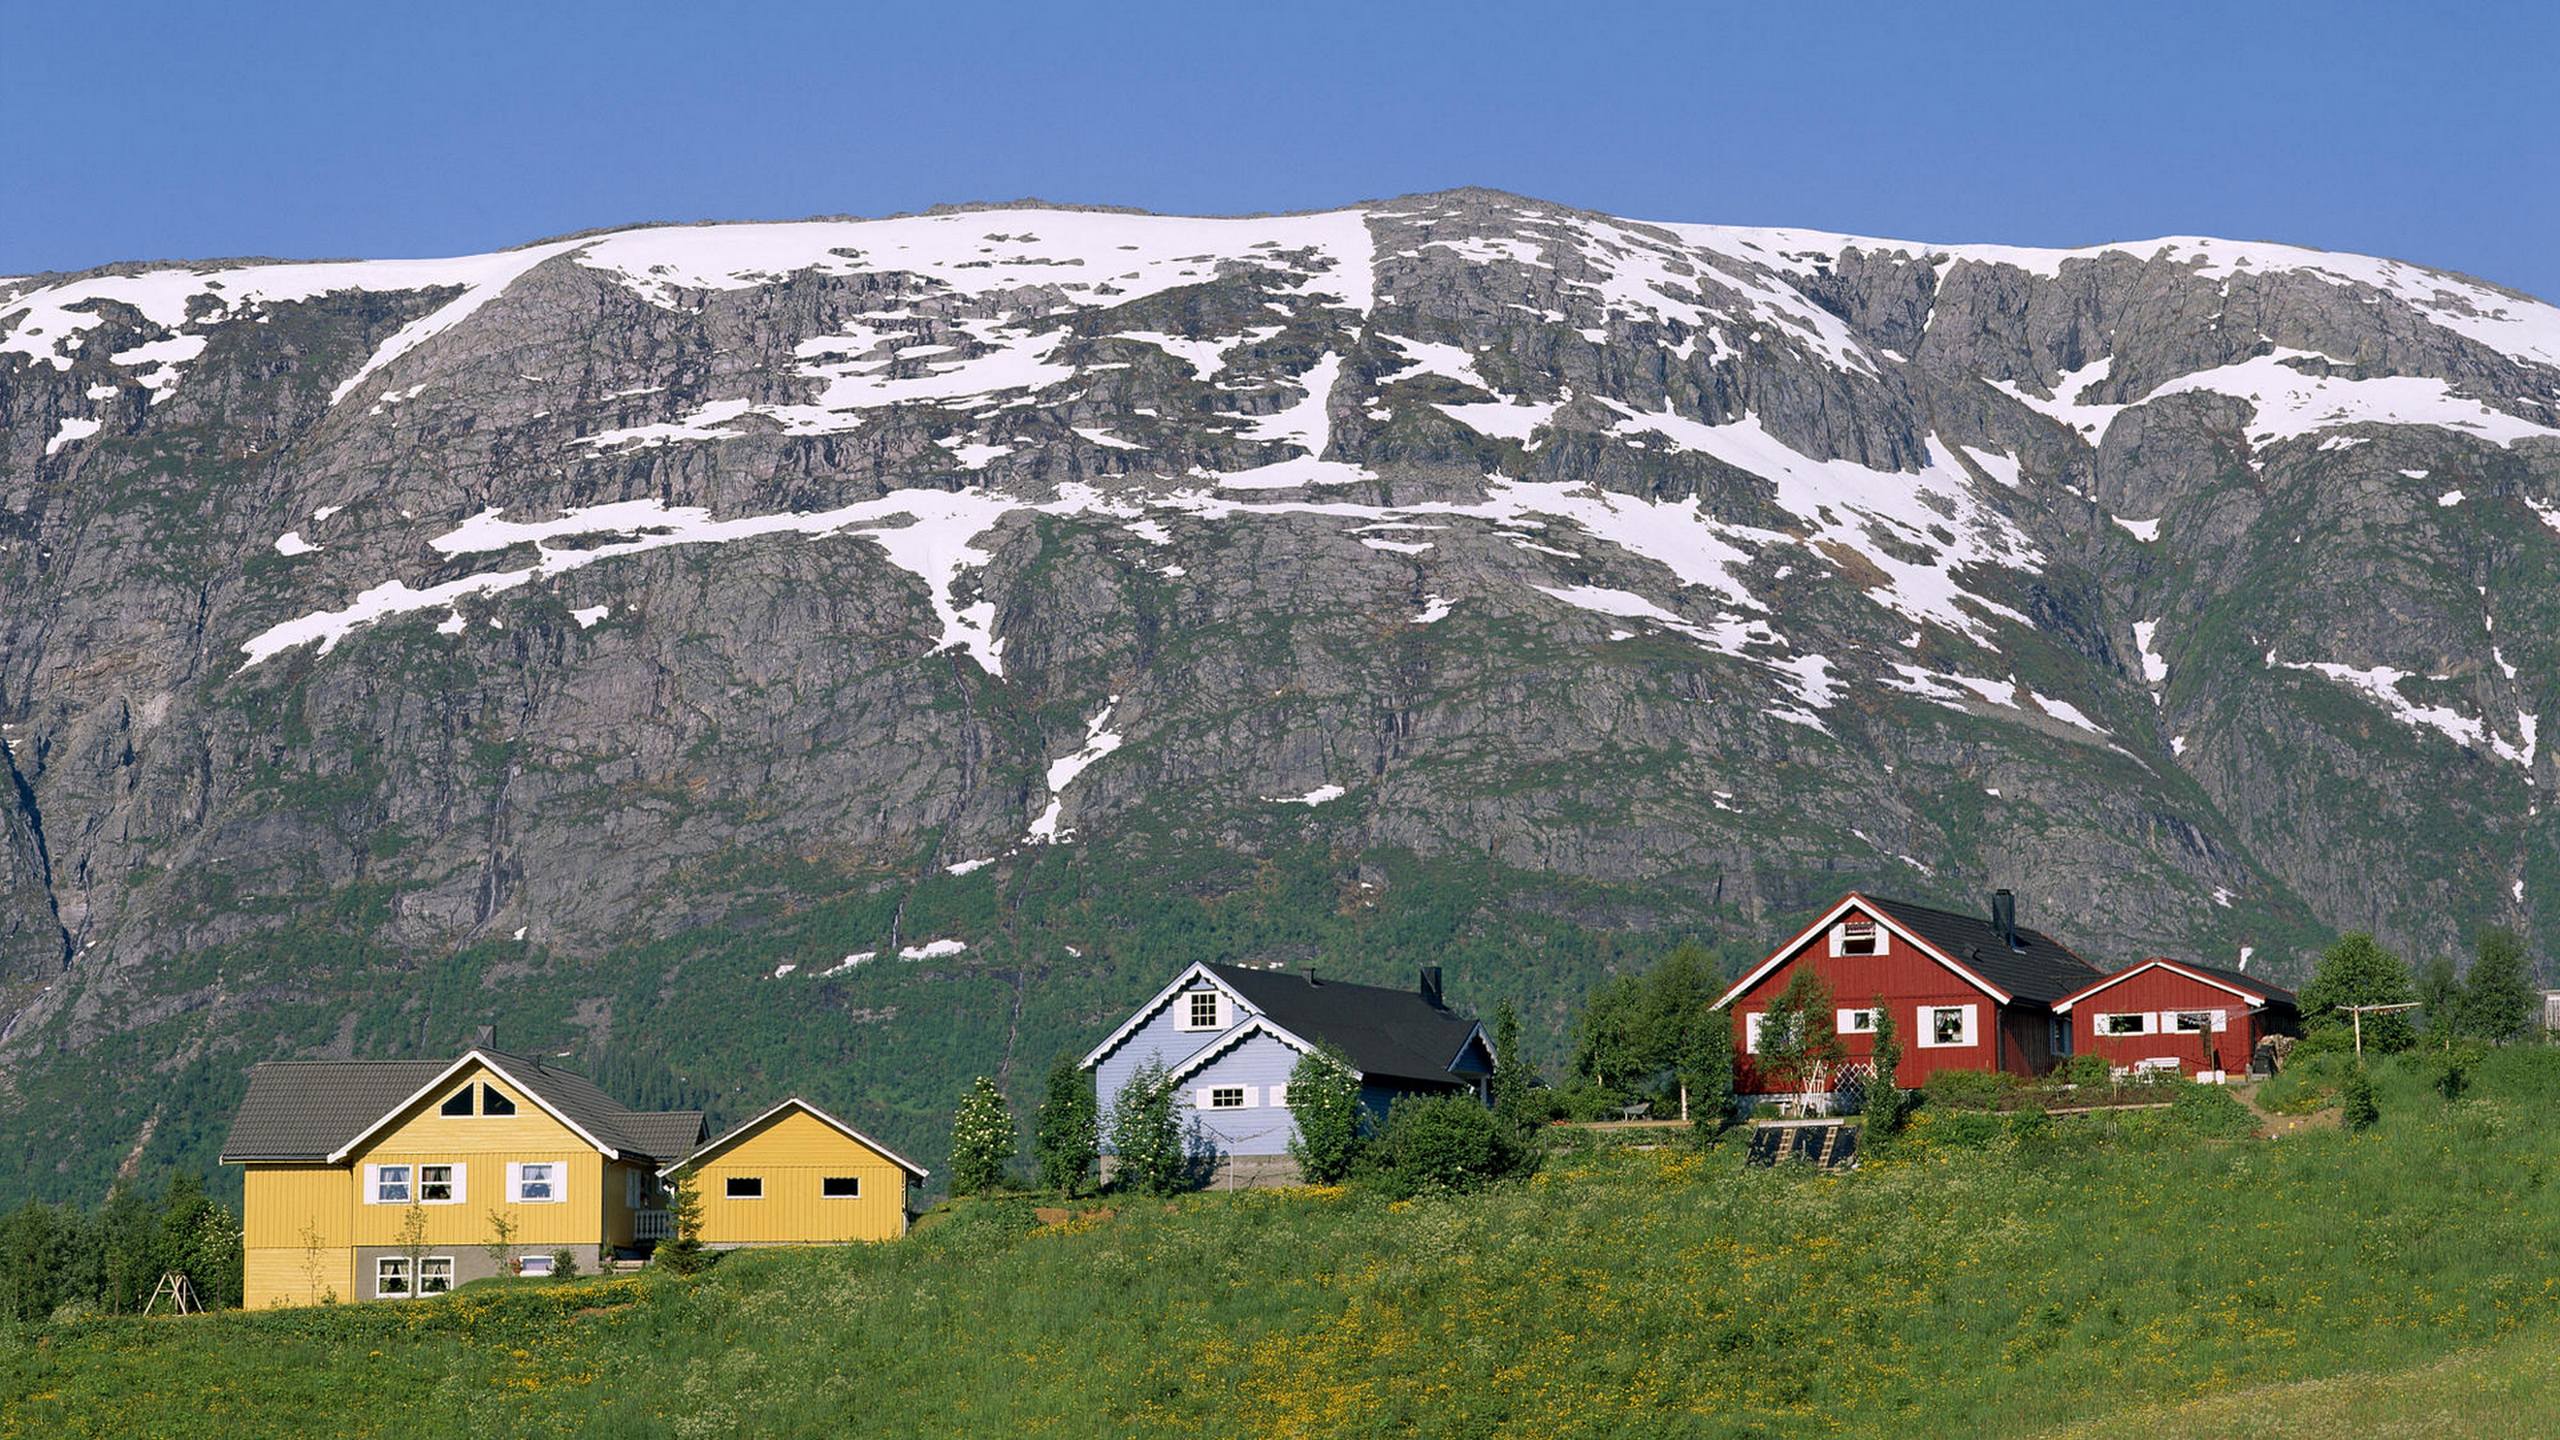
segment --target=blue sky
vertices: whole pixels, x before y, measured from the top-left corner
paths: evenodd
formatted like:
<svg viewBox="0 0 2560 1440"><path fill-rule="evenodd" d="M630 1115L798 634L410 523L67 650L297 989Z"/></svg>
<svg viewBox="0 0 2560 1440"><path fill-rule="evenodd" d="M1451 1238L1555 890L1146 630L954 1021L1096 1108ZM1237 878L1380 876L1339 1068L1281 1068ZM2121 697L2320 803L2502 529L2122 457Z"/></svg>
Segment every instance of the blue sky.
<svg viewBox="0 0 2560 1440"><path fill-rule="evenodd" d="M561 232L645 220L891 213L945 201L1039 197L1201 213L1297 209L1476 182L1641 218L1798 225L1927 240L2062 244L2195 232L2397 255L2560 298L2560 7L2489 4L1818 5L1189 4L551 5L41 4L0 0L0 48L18 52L0 89L0 273L165 257L415 255L486 250Z"/></svg>

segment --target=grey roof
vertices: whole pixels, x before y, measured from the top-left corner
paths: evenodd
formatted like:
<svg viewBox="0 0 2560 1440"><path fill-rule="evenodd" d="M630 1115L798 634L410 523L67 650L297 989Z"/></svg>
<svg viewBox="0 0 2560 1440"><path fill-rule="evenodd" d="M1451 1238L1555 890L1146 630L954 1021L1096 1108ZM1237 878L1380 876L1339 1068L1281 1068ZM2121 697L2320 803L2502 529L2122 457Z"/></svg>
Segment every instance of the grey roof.
<svg viewBox="0 0 2560 1440"><path fill-rule="evenodd" d="M1985 915L1967 915L1861 893L1860 897L1893 921L2000 989L2020 999L2051 1004L2103 978L2103 973L2047 935L2020 925L2017 929L2018 944L2014 949Z"/></svg>
<svg viewBox="0 0 2560 1440"><path fill-rule="evenodd" d="M2269 1002L2289 1008L2299 1009L2298 997L2289 990L2269 984L2260 977L2243 972L2170 957L2152 957L2176 966L2262 996Z"/></svg>
<svg viewBox="0 0 2560 1440"><path fill-rule="evenodd" d="M251 1067L249 1084L220 1156L221 1162L321 1160L445 1070L451 1061L386 1061L322 1060L266 1062Z"/></svg>
<svg viewBox="0 0 2560 1440"><path fill-rule="evenodd" d="M637 1151L661 1162L690 1153L706 1137L705 1115L699 1111L627 1112L621 1126L633 1143L623 1148Z"/></svg>
<svg viewBox="0 0 2560 1440"><path fill-rule="evenodd" d="M266 1062L251 1067L249 1085L219 1159L226 1164L257 1161L324 1161L457 1062L321 1060ZM704 1127L701 1112L636 1112L621 1105L584 1076L528 1057L486 1049L480 1051L502 1072L612 1149L643 1159L662 1160L683 1154L699 1141Z"/></svg>
<svg viewBox="0 0 2560 1440"><path fill-rule="evenodd" d="M1450 1070L1477 1021L1431 1003L1417 991L1318 979L1296 970L1271 970L1212 964L1205 966L1275 1024L1304 1039L1337 1045L1363 1075L1444 1084L1458 1083Z"/></svg>

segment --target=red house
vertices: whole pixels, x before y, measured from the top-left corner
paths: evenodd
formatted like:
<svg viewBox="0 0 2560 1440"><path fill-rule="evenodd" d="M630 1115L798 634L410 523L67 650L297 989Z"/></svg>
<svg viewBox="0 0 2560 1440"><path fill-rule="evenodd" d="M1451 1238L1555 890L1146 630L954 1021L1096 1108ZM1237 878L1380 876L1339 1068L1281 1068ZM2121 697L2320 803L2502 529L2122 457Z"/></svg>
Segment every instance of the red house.
<svg viewBox="0 0 2560 1440"><path fill-rule="evenodd" d="M2066 997L2053 1008L2067 1017L2077 1053L2103 1055L2119 1069L2174 1069L2201 1079L2217 1079L2230 1070L2245 1070L2258 1043L2272 1034L2299 1032L2299 1010L2294 994L2242 973L2154 956L2110 975Z"/></svg>
<svg viewBox="0 0 2560 1440"><path fill-rule="evenodd" d="M1896 1079L1912 1087L1947 1068L2040 1075L2071 1050L2071 1030L2055 1011L2056 1003L2102 979L2100 972L2047 935L2017 926L2013 892L1997 890L1988 916L1963 914L1851 892L1744 976L1718 1001L1734 1015L1738 1094L1746 1098L1779 1094L1784 1087L1756 1068L1761 1020L1800 966L1811 966L1834 996L1836 1028L1850 1063L1870 1064L1876 1006L1890 1007L1903 1053Z"/></svg>

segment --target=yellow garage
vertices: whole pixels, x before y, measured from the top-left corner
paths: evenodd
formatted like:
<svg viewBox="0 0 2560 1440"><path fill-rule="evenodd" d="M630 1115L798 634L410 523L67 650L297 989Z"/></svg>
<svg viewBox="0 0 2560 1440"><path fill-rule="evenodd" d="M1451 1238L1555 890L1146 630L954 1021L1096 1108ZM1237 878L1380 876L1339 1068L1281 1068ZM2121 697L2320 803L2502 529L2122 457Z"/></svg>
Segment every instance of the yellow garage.
<svg viewBox="0 0 2560 1440"><path fill-rule="evenodd" d="M700 1242L711 1247L830 1244L899 1238L907 1231L912 1187L929 1173L805 1100L793 1097L714 1139L661 1173L693 1190L701 1198Z"/></svg>

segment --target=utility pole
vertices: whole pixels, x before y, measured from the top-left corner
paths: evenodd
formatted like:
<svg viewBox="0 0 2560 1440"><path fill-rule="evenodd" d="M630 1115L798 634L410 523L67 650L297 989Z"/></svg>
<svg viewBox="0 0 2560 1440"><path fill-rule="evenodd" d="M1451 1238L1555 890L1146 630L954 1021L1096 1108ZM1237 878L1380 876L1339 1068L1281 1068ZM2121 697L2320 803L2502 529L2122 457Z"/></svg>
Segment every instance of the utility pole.
<svg viewBox="0 0 2560 1440"><path fill-rule="evenodd" d="M2355 1052L2360 1061L2362 1052L2361 1024L2364 1013L2387 1013L2420 1008L2421 1002L2399 1002L2401 1003L2356 1005L2342 1004L2335 1008L2351 1013L2355 1034Z"/></svg>

